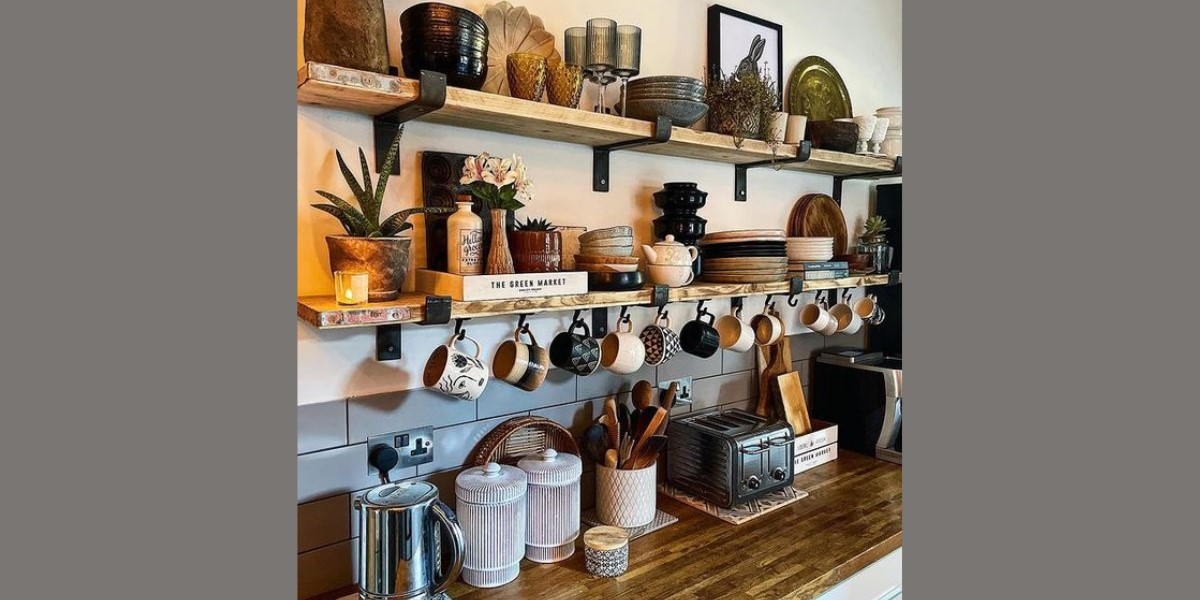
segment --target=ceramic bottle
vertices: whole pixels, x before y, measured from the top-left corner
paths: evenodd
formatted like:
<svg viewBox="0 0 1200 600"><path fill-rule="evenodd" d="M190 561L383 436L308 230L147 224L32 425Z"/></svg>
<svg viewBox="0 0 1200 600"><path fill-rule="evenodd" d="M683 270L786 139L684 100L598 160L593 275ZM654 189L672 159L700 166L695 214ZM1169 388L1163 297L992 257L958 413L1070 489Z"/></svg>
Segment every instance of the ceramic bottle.
<svg viewBox="0 0 1200 600"><path fill-rule="evenodd" d="M460 201L456 202L457 211L451 215L447 221L447 271L454 274L465 275L475 275L482 274L484 269L483 252L483 234L481 218L472 212L472 201L463 201L460 196Z"/></svg>

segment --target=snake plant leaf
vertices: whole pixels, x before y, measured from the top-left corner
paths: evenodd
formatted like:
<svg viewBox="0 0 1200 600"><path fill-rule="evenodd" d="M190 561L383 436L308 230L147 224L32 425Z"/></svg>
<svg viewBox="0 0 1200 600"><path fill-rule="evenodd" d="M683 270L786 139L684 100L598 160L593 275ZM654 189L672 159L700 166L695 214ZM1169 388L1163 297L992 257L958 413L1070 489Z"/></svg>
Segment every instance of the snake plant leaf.
<svg viewBox="0 0 1200 600"><path fill-rule="evenodd" d="M355 198L361 203L365 193L356 178L351 172L344 161L340 151L335 150L335 154L342 174L347 183L351 189Z"/></svg>
<svg viewBox="0 0 1200 600"><path fill-rule="evenodd" d="M346 231L348 235L354 235L353 227L350 221L344 212L336 206L327 204L312 204L311 206L319 210L321 210L336 217Z"/></svg>
<svg viewBox="0 0 1200 600"><path fill-rule="evenodd" d="M363 149L360 147L358 150L360 162L364 177L363 186L364 190L362 195L358 197L359 204L362 206L363 212L369 223L376 225L379 223L379 216L381 205L381 199L377 203L372 192L373 187L371 182L369 166Z"/></svg>
<svg viewBox="0 0 1200 600"><path fill-rule="evenodd" d="M382 235L389 236L394 236L412 226L406 222L407 215L400 213L396 213L380 224L380 231Z"/></svg>
<svg viewBox="0 0 1200 600"><path fill-rule="evenodd" d="M400 125L386 156L380 172L375 193L375 201L381 208L384 197L384 194L389 177L397 159L398 155L400 141L404 132L404 125Z"/></svg>
<svg viewBox="0 0 1200 600"><path fill-rule="evenodd" d="M359 210L352 205L338 197L328 192L321 190L315 192L334 204L336 208L340 209L352 226L349 232L350 235L359 236L364 236L372 229L367 220Z"/></svg>

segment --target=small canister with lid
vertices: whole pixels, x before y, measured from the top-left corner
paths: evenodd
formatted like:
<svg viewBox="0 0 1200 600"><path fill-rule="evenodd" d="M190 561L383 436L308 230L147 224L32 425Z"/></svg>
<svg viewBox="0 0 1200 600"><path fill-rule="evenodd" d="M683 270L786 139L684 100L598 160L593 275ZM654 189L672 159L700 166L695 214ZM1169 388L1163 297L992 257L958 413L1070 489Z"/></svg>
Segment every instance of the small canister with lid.
<svg viewBox="0 0 1200 600"><path fill-rule="evenodd" d="M601 577L617 577L625 573L628 567L628 547L629 535L626 529L613 526L597 526L589 529L584 535L585 567L590 574Z"/></svg>
<svg viewBox="0 0 1200 600"><path fill-rule="evenodd" d="M567 453L559 453L553 449L546 449L522 458L517 466L528 475L527 518L525 557L534 562L551 563L565 560L573 554L580 527L580 482L582 471L582 463L578 456Z"/></svg>
<svg viewBox="0 0 1200 600"><path fill-rule="evenodd" d="M465 554L462 571L462 579L470 585L483 588L497 587L513 581L519 574L519 564L525 549L527 476L524 471L512 466L489 463L485 466L468 468L458 475L455 483L458 519L464 535Z"/></svg>

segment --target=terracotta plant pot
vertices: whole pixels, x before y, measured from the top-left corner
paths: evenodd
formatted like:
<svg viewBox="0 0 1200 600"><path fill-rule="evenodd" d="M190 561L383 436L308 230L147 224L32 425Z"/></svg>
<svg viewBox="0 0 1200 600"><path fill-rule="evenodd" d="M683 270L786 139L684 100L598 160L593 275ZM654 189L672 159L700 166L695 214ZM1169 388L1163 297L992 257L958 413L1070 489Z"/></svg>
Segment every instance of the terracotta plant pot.
<svg viewBox="0 0 1200 600"><path fill-rule="evenodd" d="M411 237L383 237L367 238L347 236L325 236L329 250L331 271L364 271L368 273L368 298L370 302L388 301L396 299L405 282L408 271Z"/></svg>
<svg viewBox="0 0 1200 600"><path fill-rule="evenodd" d="M557 272L561 270L561 234L557 231L526 231L519 230L510 232L509 239L514 266L517 273L532 273Z"/></svg>

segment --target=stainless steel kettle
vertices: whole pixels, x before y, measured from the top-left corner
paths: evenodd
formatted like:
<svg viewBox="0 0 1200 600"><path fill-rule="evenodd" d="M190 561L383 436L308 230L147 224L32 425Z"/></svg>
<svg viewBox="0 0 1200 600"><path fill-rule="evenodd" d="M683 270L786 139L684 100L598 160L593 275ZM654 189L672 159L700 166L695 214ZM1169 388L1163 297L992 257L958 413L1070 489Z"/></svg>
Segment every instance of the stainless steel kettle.
<svg viewBox="0 0 1200 600"><path fill-rule="evenodd" d="M458 577L464 560L464 536L453 511L438 499L438 490L431 483L419 482L386 483L371 489L354 501L354 509L359 512L359 597L363 600L422 600L438 596ZM451 551L449 565L443 564L441 546L448 541Z"/></svg>

